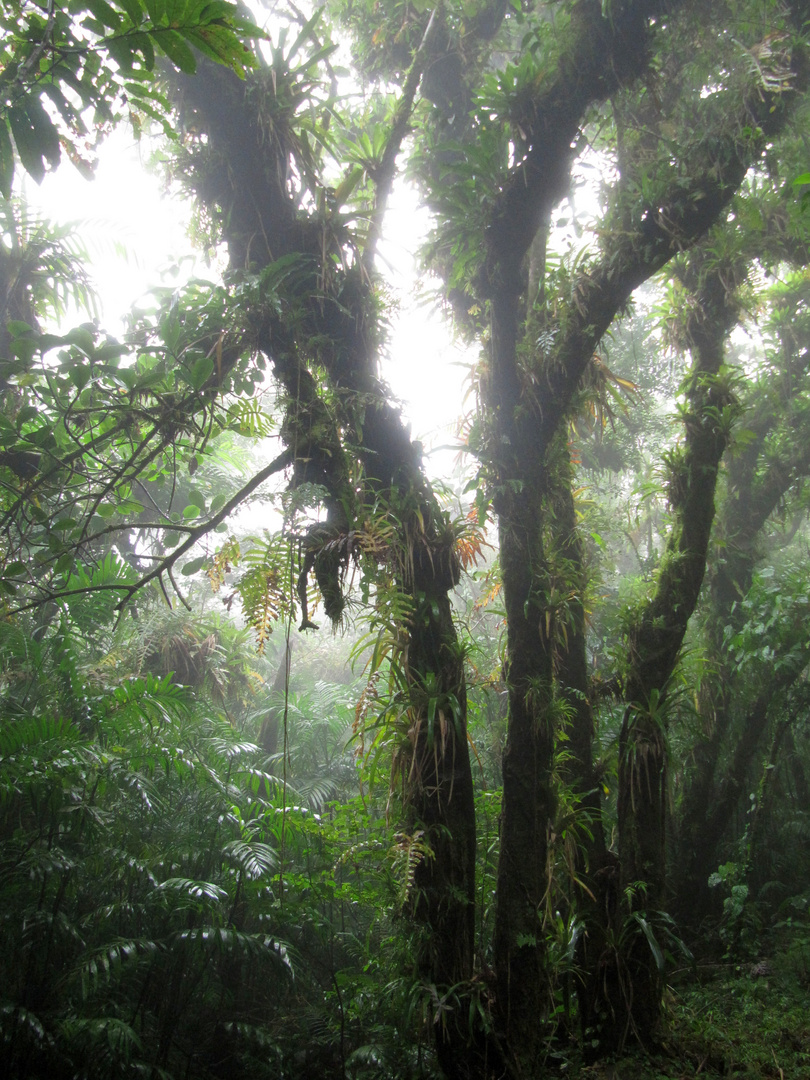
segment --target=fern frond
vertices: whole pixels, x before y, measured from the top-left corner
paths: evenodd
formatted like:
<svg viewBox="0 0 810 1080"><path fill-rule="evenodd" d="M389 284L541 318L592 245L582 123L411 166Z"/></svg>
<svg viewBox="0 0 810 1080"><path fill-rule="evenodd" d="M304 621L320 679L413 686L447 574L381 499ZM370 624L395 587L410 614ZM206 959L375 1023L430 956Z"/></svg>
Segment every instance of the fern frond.
<svg viewBox="0 0 810 1080"><path fill-rule="evenodd" d="M181 931L174 935L175 940L206 947L216 952L273 961L279 964L291 975L293 970L288 947L283 943L268 935L247 933L230 927L214 926L200 926Z"/></svg>
<svg viewBox="0 0 810 1080"><path fill-rule="evenodd" d="M241 553L240 545L236 537L230 536L214 555L212 565L207 572L213 593L217 593L224 583L226 575L232 571L234 567L239 564Z"/></svg>
<svg viewBox="0 0 810 1080"><path fill-rule="evenodd" d="M143 939L114 940L84 958L79 968L73 975L79 982L82 1000L85 1000L106 988L108 984L122 977L124 965L141 957L152 957L159 951L156 942Z"/></svg>
<svg viewBox="0 0 810 1080"><path fill-rule="evenodd" d="M276 425L274 418L262 409L257 398L239 397L228 406L228 422L230 427L241 435L254 439L259 438L268 438L274 434Z"/></svg>
<svg viewBox="0 0 810 1080"><path fill-rule="evenodd" d="M187 878L176 877L167 879L156 886L156 891L175 892L196 901L209 900L220 903L228 899L227 891L215 883L207 881L199 881Z"/></svg>
<svg viewBox="0 0 810 1080"><path fill-rule="evenodd" d="M394 837L394 845L391 850L395 873L399 883L398 897L400 908L404 906L412 896L415 885L416 872L420 864L427 858L433 858L433 853L425 838L424 830L415 830L412 834L406 833L397 833Z"/></svg>
<svg viewBox="0 0 810 1080"><path fill-rule="evenodd" d="M294 613L294 604L290 587L291 571L289 546L284 538L267 534L262 543L253 538L253 545L241 555L246 570L234 590L239 595L243 612L255 635L259 655L263 654L274 623L283 618L292 617Z"/></svg>
<svg viewBox="0 0 810 1080"><path fill-rule="evenodd" d="M222 848L223 857L229 862L235 863L245 874L249 878L254 880L270 874L275 870L278 862L276 852L267 844L258 841L233 840Z"/></svg>

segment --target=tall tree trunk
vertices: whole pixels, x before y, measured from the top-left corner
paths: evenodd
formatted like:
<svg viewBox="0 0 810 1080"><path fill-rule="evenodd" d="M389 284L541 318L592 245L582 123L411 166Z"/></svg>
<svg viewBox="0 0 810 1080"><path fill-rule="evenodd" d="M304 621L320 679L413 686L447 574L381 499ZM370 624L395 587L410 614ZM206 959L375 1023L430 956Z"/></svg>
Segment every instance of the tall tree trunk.
<svg viewBox="0 0 810 1080"><path fill-rule="evenodd" d="M585 597L587 578L573 492L574 471L568 446L557 447L563 462L555 483L551 529L555 547L556 587L563 597L565 623L556 637L554 660L558 696L565 709L566 735L559 772L569 787L573 818L565 822L565 827L575 835L577 847L575 863L576 882L572 883L573 910L585 925L575 954L579 973L576 984L580 1023L586 1048L599 1024L598 1010L604 997L605 957L609 955L613 916L616 910L617 870L615 855L607 850L602 817L601 781L596 772L593 756L594 716L586 648ZM559 433L558 440L562 445L565 432Z"/></svg>
<svg viewBox="0 0 810 1080"><path fill-rule="evenodd" d="M419 862L415 873L412 914L427 931L426 948L416 963L440 996L447 995L447 1011L436 1016L437 1054L447 1077L469 1080L478 1074L478 1061L482 1051L475 1029L470 1028L468 998L473 969L475 914L475 867L476 845L474 793L467 740L465 672L446 585L431 573L418 572L413 583L416 606L409 634L408 665L412 689L413 760L406 795L412 828L422 830L431 854Z"/></svg>
<svg viewBox="0 0 810 1080"><path fill-rule="evenodd" d="M412 762L406 790L407 817L413 830L421 830L429 853L416 868L411 912L425 930L425 949L415 960L422 977L433 984L439 997L452 992L463 997L472 977L474 925L475 813L466 726L466 689L462 656L453 622L449 597L459 577L453 534L424 475L419 448L412 442L399 410L386 399L378 373L379 331L375 291L374 250L430 35L429 27L396 109L377 182L377 202L364 251L347 260L322 245L327 242L322 219L300 213L286 182L290 151L281 117L269 141L256 114L267 85L243 83L205 65L182 85L212 151L230 164L225 170L200 175L201 199L220 214L234 272L270 265L285 257L298 257L297 273L282 279L285 313L281 317L259 298L247 315L253 339L271 361L275 375L285 390L284 438L296 453L292 487L313 482L325 489L326 520L308 531L298 597L306 597L306 575L314 570L329 616L336 622L343 610L342 581L351 552L350 534L386 505L399 528L392 546L397 554L399 587L413 600L413 618L399 629L404 638ZM436 1026L439 1059L449 1077L471 1076L467 1006L449 1001ZM315 376L316 363L336 392L332 401L326 399ZM312 626L305 610L302 627ZM356 459L364 470L358 481Z"/></svg>
<svg viewBox="0 0 810 1080"><path fill-rule="evenodd" d="M766 523L797 478L807 470L810 450L804 442L795 446L791 438L772 439L772 434L783 426L792 427L791 400L806 384L810 354L805 350L789 358L790 385L783 399L774 398L769 379L745 416L744 425L750 436L728 463L728 491L717 524L719 550L709 578L710 607L707 619L709 684L701 706L707 735L695 748L692 765L686 777L674 847L673 910L680 923L695 931L706 917L715 913L716 897L708 885L709 877L722 860L720 847L726 835L767 720L768 701L797 677L797 673L785 670L734 721L734 701L739 689L735 663L728 653L728 640L741 626L745 615L739 603L748 594L760 556L760 535ZM737 739L730 749L730 763L722 776L718 776L728 739Z"/></svg>
<svg viewBox="0 0 810 1080"><path fill-rule="evenodd" d="M574 475L569 449L565 446L558 449L563 461L555 479L551 528L555 551L555 586L560 595L563 625L557 636L554 659L559 695L566 708L566 755L560 773L571 785L576 798L577 813L583 816L579 845L582 856L578 867L592 876L603 867L606 853L599 779L596 774L593 757L594 717L587 661L585 615L585 596L587 581L582 541L579 532L573 491ZM564 431L557 438L563 442Z"/></svg>
<svg viewBox="0 0 810 1080"><path fill-rule="evenodd" d="M261 727L258 739L259 744L270 757L277 752L280 732L284 716L284 706L281 700L287 691L289 684L294 639L291 638L284 643L279 665L272 687L270 703Z"/></svg>
<svg viewBox="0 0 810 1080"><path fill-rule="evenodd" d="M619 742L618 815L620 875L623 907L622 946L616 956L619 969L614 979L622 991L612 1010L615 1023L603 1033L611 1044L620 1046L630 1033L647 1045L657 1039L662 983L657 961L640 921L666 906L666 838L668 791L667 732L667 696L689 620L695 608L703 580L714 513L714 499L720 460L727 444L734 402L721 371L726 335L735 318L729 290L735 268L703 269L701 252L696 252L683 282L694 287L695 306L686 328L694 358L684 417L685 439L683 450L670 458L669 497L673 520L655 591L627 639L629 668L625 688L625 710Z"/></svg>
<svg viewBox="0 0 810 1080"><path fill-rule="evenodd" d="M544 491L538 483L530 493L524 486L519 499L506 495L499 502L500 551L507 630L508 733L503 758L503 792L494 943L499 1011L514 1070L520 1075L532 1075L538 1067L545 1035L543 1022L549 1013L548 983L545 970L544 912L548 888L548 832L554 816L555 799L552 782L555 739L552 676L552 646L547 627L548 598L544 586L546 570L542 528Z"/></svg>
<svg viewBox="0 0 810 1080"><path fill-rule="evenodd" d="M738 731L732 753L721 778L698 789L689 788L688 817L683 818L679 834L678 851L684 850L691 837L694 846L689 859L679 870L675 883L674 909L680 921L695 930L708 915L720 913L713 911L713 895L708 884L710 876L722 861L723 842L728 835L735 813L748 789L755 760L772 715L771 707L805 672L810 649L803 649L794 662L781 670L749 705L741 722L734 725ZM729 723L733 719L729 710Z"/></svg>

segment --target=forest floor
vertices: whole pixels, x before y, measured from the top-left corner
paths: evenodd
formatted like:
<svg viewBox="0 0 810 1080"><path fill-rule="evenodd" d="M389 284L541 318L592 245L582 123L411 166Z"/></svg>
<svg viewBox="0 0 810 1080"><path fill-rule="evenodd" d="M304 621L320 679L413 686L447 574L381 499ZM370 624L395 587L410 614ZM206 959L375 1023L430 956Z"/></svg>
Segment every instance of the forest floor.
<svg viewBox="0 0 810 1080"><path fill-rule="evenodd" d="M810 1080L810 944L806 940L800 947L778 949L768 958L742 963L699 964L695 972L676 978L665 996L670 1030L659 1053L650 1056L633 1051L614 1061L588 1067L571 1067L569 1074L581 1080L691 1080L694 1076L715 1080L719 1077L756 1078L771 1080Z"/></svg>

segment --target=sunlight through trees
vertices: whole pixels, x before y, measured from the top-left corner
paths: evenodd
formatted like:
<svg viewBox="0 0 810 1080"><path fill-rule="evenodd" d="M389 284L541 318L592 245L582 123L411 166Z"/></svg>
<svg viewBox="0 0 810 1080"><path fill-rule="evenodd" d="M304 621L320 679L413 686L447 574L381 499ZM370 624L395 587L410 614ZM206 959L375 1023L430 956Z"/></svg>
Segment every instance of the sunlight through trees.
<svg viewBox="0 0 810 1080"><path fill-rule="evenodd" d="M0 75L0 538L0 809L3 877L2 1046L9 1076L372 1077L524 1078L601 1066L619 1053L660 1051L674 1022L693 1040L723 1038L667 1007L668 978L690 979L698 960L806 986L808 821L806 489L810 392L808 103L810 4L804 0L567 0L423 4L354 0L252 12L225 1L88 0L63 8L26 1L4 7ZM21 171L38 183L66 157L89 177L100 142L119 124L159 134L172 179L193 206L192 238L227 261L220 280L156 286L114 336L95 317L92 276L79 234L32 212L13 186ZM437 481L380 370L388 354L405 357L380 263L396 183L405 183L431 227L420 251L421 285L476 360L458 414L464 465ZM810 1063L810 1036L790 1019L789 1069ZM710 1044L697 1071L734 1066Z"/></svg>

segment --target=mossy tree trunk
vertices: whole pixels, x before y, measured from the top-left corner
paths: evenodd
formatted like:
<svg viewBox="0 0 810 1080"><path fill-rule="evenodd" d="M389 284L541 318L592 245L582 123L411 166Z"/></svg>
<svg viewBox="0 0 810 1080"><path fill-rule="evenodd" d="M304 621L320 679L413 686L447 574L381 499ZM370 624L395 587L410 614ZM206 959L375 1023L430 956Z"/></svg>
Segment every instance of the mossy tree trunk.
<svg viewBox="0 0 810 1080"><path fill-rule="evenodd" d="M728 644L744 623L744 610L740 602L747 595L763 553L762 532L795 483L810 469L810 445L804 432L803 416L792 408L808 385L810 357L805 341L794 334L800 323L796 318L787 333L790 340L783 348L786 369L780 392L774 393L772 376L753 389L743 423L748 436L728 461L726 494L718 515L716 537L718 549L710 567L706 626L710 672L700 705L706 734L694 749L692 765L686 777L675 837L675 872L672 879L673 909L680 923L694 931L712 911L714 895L709 888L709 878L721 861L721 846L730 826L768 722L769 706L801 676L803 661L782 668L754 699L741 706L736 666Z"/></svg>
<svg viewBox="0 0 810 1080"><path fill-rule="evenodd" d="M416 61L392 120L383 164L376 174L376 204L363 250L341 255L351 239L316 211L302 215L288 183L291 143L279 112L273 139L266 139L256 110L272 110L281 90L263 69L243 82L206 66L182 85L187 110L195 110L195 124L208 138L188 173L205 207L219 221L236 280L295 257L292 274L280 278L285 291L269 303L257 289L241 300L240 315L250 340L268 359L285 393L282 435L297 455L291 485L314 482L323 488L327 519L307 533L299 596L305 596L307 570L314 570L330 618L339 620L343 607L343 575L352 552L350 534L387 506L399 527L387 557L394 566L398 588L410 598L412 616L401 628L411 730L411 767L406 770L405 810L409 829L421 832L428 852L416 868L411 913L424 930L424 951L414 959L421 978L434 984L439 996L470 983L473 958L475 854L475 813L466 726L465 670L448 598L459 579L455 537L424 475L419 446L413 443L399 410L388 401L378 373L379 315L374 256L400 144L406 130L421 68ZM457 1006L436 1023L439 1058L449 1076L469 1076L468 1023Z"/></svg>
<svg viewBox="0 0 810 1080"><path fill-rule="evenodd" d="M573 486L576 477L568 446L559 449L562 459L554 495L551 526L555 545L555 582L562 607L555 644L554 663L558 697L564 713L565 732L559 774L566 787L567 808L557 828L573 838L576 848L572 866L574 878L568 885L573 910L584 925L576 950L577 975L576 984L580 1026L587 1049L598 1024L611 916L616 907L617 875L615 854L607 849L602 816L602 779L598 776L594 758L595 723L591 681L587 662L585 608L585 596L588 585L583 544L579 529ZM557 437L562 444L565 432Z"/></svg>
<svg viewBox="0 0 810 1080"><path fill-rule="evenodd" d="M538 485L517 495L506 494L498 501L501 565L507 625L508 734L503 757L503 793L494 940L498 1002L505 1039L520 1068L528 1068L539 1059L544 1036L543 1021L550 1008L545 967L544 912L548 889L548 833L554 818L555 795L552 777L556 731L553 703L552 646L546 623L548 596L544 585L547 575L543 536L543 505L546 492Z"/></svg>
<svg viewBox="0 0 810 1080"><path fill-rule="evenodd" d="M553 627L559 611L550 587L551 499L562 474L555 445L596 347L637 288L678 253L690 248L722 214L747 171L784 121L793 90L764 91L758 79L730 107L728 94L690 99L684 106L684 150L676 171L669 169L672 137L660 141L666 168L648 195L630 181L617 187L617 213L608 215L598 254L555 295L537 281L537 297L527 291L545 260L532 243L544 246L554 206L565 194L586 111L614 95L633 94L633 85L648 72L652 47L683 5L675 0L635 0L618 5L578 0L563 23L553 63L511 103L510 121L523 156L508 168L486 207L480 269L465 298L488 314L487 475L499 524L508 636L509 706L495 936L495 961L503 1068L517 1077L538 1072L543 1050L539 1021L550 1011L541 921L548 890L548 837L557 802L553 781L560 701L554 673ZM266 140L249 93L220 79L209 98L205 129L214 166L200 176L199 192L219 210L236 272L298 252L312 263L309 284L301 278L296 311L253 310L265 350L277 366L294 354L280 343L294 331L298 369L322 369L338 394L330 401L311 396L306 449L333 501L338 536L340 511L352 518L386 492L414 500L410 515L401 522L403 548L425 549L425 563L401 579L420 617L409 632L414 682L414 751L423 779L410 794L413 818L426 824L436 845L432 866L420 867L426 898L414 908L430 927L429 968L443 988L469 978L472 953L472 793L464 727L463 687L447 602L449 582L427 571L428 557L449 550L440 515L433 515L415 449L376 381L376 321L367 264L341 258L346 236L337 221L288 199L287 164L295 146L281 127ZM622 859L625 882L644 872L650 904L663 898L663 793L666 780L660 729L654 726L653 691L662 699L702 577L711 512L720 434L712 423L695 427L684 499L695 499L695 514L677 521L656 597L631 644L631 674L623 742ZM417 62L404 83L403 108L395 111L389 146L379 165L377 210L383 211L398 146L407 127ZM451 1076L474 1071L457 1023L439 1051ZM439 701L457 700L450 737L427 721L439 712L424 699L428 683ZM354 475L339 459L351 441L369 484L359 492L333 480ZM658 1011L657 983L652 982L647 1011L627 1014L643 1040L654 1030ZM445 63L463 80L462 50L450 48L448 32L440 35ZM795 0L790 13L801 22L810 5ZM373 211L367 251L373 250L379 219ZM701 388L695 389L694 410L703 422ZM720 393L720 381L708 378L705 394ZM565 694L579 678L572 659ZM323 574L340 572L324 557Z"/></svg>
<svg viewBox="0 0 810 1080"><path fill-rule="evenodd" d="M489 280L498 284L490 290L491 338L487 404L492 424L496 462L494 504L499 518L505 603L508 616L519 628L509 633L510 669L524 681L510 688L509 740L515 745L553 752L548 711L554 700L551 666L538 635L555 614L545 593L547 568L542 552L543 504L548 485L549 452L596 346L635 288L664 265L679 250L692 246L722 213L745 174L750 151L748 136L729 132L725 168L717 172L714 152L696 162L702 199L686 202L676 189L656 217L636 207L637 218L621 214L624 225L598 263L579 281L571 307L557 311L556 344L535 375L518 365L518 337L525 332L517 317L521 277L514 259L527 251L514 227L491 244ZM643 877L648 886L647 904L662 905L664 892L664 741L656 720L643 720L654 690L663 698L703 579L717 469L727 436L713 418L727 404L721 379L715 378L723 351L702 342L707 369L697 373L692 393L695 420L686 431L691 445L677 481L686 489L675 498L686 499L691 512L680 513L668 546L670 557L660 577L658 591L630 644L631 669L622 747L623 791L619 826L627 831L620 854L626 883ZM525 907L539 900L533 873L536 859L525 868L526 886L512 883L500 909L497 964L501 994L513 994L512 963L529 938L524 938ZM520 851L523 829L554 803L540 782L531 788L522 774L505 771L501 838L502 852ZM615 1023L621 1041L631 1025L648 1042L656 1026L660 997L657 977L642 963L653 993L635 998L644 1001L646 1012ZM517 1046L535 1047L537 1034L525 1011L527 1029L514 1039ZM535 679L531 687L536 713L526 706L526 678ZM500 1006L514 1026L510 996ZM551 775L553 760L543 762L538 776ZM540 989L532 1007L536 1016L543 993ZM529 648L537 653L536 658L520 655ZM513 210L505 196L503 214ZM637 825L634 797L640 801Z"/></svg>
<svg viewBox="0 0 810 1080"><path fill-rule="evenodd" d="M613 1002L603 1002L601 1010L612 1018L599 1035L605 1044L620 1047L631 1033L648 1044L656 1038L662 985L656 957L639 920L648 920L666 907L666 854L668 797L667 712L670 683L703 582L713 518L719 466L729 438L736 407L727 376L722 371L726 336L735 319L734 289L746 277L743 267L735 280L733 267L724 267L722 272L705 268L701 251L695 252L682 275L684 286L692 286L694 299L685 332L694 359L687 383L683 447L670 455L668 483L672 522L654 593L627 637L628 670L624 690L625 710L619 742L618 821L621 902L615 939L624 941L615 958L616 970L609 981L620 991Z"/></svg>

